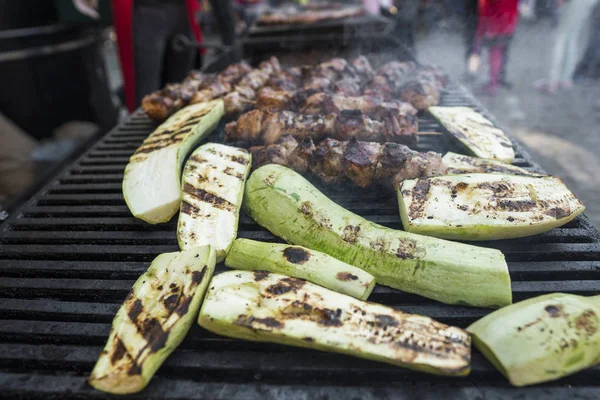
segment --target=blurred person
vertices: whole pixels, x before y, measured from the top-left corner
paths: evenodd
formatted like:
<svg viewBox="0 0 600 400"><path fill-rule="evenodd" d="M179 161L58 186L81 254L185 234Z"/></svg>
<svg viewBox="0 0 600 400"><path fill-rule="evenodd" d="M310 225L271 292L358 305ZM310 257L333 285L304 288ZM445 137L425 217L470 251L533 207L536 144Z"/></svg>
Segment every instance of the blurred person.
<svg viewBox="0 0 600 400"><path fill-rule="evenodd" d="M500 85L508 87L512 86L506 80L506 61L508 58L508 50L518 22L518 0L479 0L478 5L478 19L474 47L474 52L480 54L482 48L488 48L490 77L490 81L479 89L480 94L496 95Z"/></svg>
<svg viewBox="0 0 600 400"><path fill-rule="evenodd" d="M480 60L480 56L474 52L477 27L478 5L478 0L465 0L463 13L464 23L464 29L463 31L465 43L466 80L470 81L474 80L476 72L479 68Z"/></svg>
<svg viewBox="0 0 600 400"><path fill-rule="evenodd" d="M550 66L547 79L541 79L533 83L537 89L547 92L552 93L560 89L564 89L572 87L573 83L573 77L578 59L578 50L581 34L593 8L598 2L598 0L571 0L564 3L559 19Z"/></svg>
<svg viewBox="0 0 600 400"><path fill-rule="evenodd" d="M193 47L178 48L174 45L176 37L182 36L193 42L202 42L202 34L195 17L200 8L197 0L112 0L111 5L123 77L126 105L130 112L140 105L143 97L169 83L183 80L195 64L197 49ZM97 10L98 0L72 0L75 7L82 13L96 19L99 17Z"/></svg>
<svg viewBox="0 0 600 400"><path fill-rule="evenodd" d="M586 50L576 69L574 79L591 78L595 79L600 78L600 0L596 5L592 13L591 20L591 31Z"/></svg>
<svg viewBox="0 0 600 400"><path fill-rule="evenodd" d="M388 0L380 2L381 7L385 10L384 14L388 15L393 18L395 24L394 31L390 34L397 38L406 46L408 50L414 54L416 53L416 42L415 38L416 34L416 26L418 17L419 5L419 0Z"/></svg>

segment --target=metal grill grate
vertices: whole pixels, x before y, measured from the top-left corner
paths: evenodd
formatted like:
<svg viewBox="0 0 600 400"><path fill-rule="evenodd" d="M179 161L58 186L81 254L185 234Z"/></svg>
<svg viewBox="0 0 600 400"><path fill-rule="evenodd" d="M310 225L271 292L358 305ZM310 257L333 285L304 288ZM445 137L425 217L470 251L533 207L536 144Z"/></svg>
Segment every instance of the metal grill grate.
<svg viewBox="0 0 600 400"><path fill-rule="evenodd" d="M100 398L109 397L88 387L85 382L108 336L112 318L135 280L158 253L178 250L175 233L176 217L170 223L153 226L133 218L125 205L121 191L123 171L129 157L155 125L139 112L98 142L0 226L0 397L22 398ZM600 367L595 367L555 383L524 389L511 389L505 379L478 353L474 350L472 375L463 379L436 377L350 357L276 345L247 342L219 337L194 326L180 348L171 356L139 398L345 398L448 398L456 396L471 398L495 398L518 395L522 398L567 397L597 398L600 394ZM600 286L600 246L597 232L583 216L566 226L531 238L479 244L503 250L509 262L515 301L546 293L561 291L584 295L596 294ZM361 190L350 186L328 187L314 183L339 204L375 222L401 230L395 195L385 191ZM394 306L407 312L427 315L445 323L464 327L486 314L489 310L444 305L385 287L376 287L370 300ZM452 84L441 101L445 105L470 105L485 112L465 90ZM238 236L263 240L276 240L270 233L257 226L246 216L241 216ZM441 135L430 135L421 139L420 150L445 151L448 146ZM532 169L537 168L518 145L516 165ZM425 115L420 122L421 130L442 132L438 124ZM222 138L222 125L215 137Z"/></svg>

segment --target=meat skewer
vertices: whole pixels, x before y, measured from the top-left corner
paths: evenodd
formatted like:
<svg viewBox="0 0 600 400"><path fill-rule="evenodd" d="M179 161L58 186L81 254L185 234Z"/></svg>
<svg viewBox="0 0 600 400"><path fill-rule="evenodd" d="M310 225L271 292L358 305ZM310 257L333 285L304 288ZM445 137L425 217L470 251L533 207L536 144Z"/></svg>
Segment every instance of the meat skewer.
<svg viewBox="0 0 600 400"><path fill-rule="evenodd" d="M275 73L282 70L277 57L272 57L267 61L263 61L258 68L254 69L238 81L233 91L229 92L224 98L225 104L225 110L226 114L239 114L248 110L254 106L256 95L256 91L265 85L269 78Z"/></svg>
<svg viewBox="0 0 600 400"><path fill-rule="evenodd" d="M209 100L225 95L231 88L231 84L240 79L252 69L249 64L242 62L228 66L224 71L216 75L209 75L203 74L197 71L192 71L184 81L180 84L168 84L162 89L145 96L142 101L142 108L150 118L158 121L162 121L166 119L175 112L193 102L197 102L205 100ZM200 90L201 94L197 94Z"/></svg>
<svg viewBox="0 0 600 400"><path fill-rule="evenodd" d="M433 152L423 153L412 150L401 144L388 142L383 144L372 142L365 142L354 139L347 141L340 141L333 139L326 139L316 146L308 136L299 142L291 136L283 136L279 143L266 146L253 147L249 150L253 153L253 169L268 164L279 164L291 168L300 173L311 172L328 184L338 183L346 177L359 186L366 187L379 183L396 185L404 180L418 178L444 175L447 171L442 162L441 155Z"/></svg>
<svg viewBox="0 0 600 400"><path fill-rule="evenodd" d="M299 138L309 137L317 139L327 136L340 140L348 140L352 138L383 142L387 141L405 144L411 146L415 146L417 141L418 122L416 117L408 115L403 118L393 114L386 115L382 121L376 121L368 117L359 110L344 110L337 114L301 114L289 111L252 110L241 116L236 122L232 122L226 125L225 130L227 140L236 142L240 140L272 144L285 135L289 135Z"/></svg>

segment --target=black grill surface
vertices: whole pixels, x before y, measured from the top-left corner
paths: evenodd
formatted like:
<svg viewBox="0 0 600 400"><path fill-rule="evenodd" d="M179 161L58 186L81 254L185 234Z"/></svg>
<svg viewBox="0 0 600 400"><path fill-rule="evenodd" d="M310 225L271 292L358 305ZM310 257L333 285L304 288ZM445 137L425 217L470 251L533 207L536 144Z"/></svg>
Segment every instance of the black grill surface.
<svg viewBox="0 0 600 400"><path fill-rule="evenodd" d="M156 125L138 111L118 128L107 134L0 226L0 398L102 398L111 397L88 387L86 380L108 336L112 318L135 280L158 254L178 250L176 238L176 216L170 223L154 226L132 218L125 204L121 190L123 171L130 155ZM458 397L476 399L599 398L600 367L595 367L554 383L522 389L511 388L505 379L474 349L471 375L465 378L443 378L350 357L282 346L241 341L216 336L194 325L183 343L160 369L148 388L134 398L313 399L375 399L398 398L441 399ZM556 291L585 295L597 294L600 287L600 247L597 232L583 215L566 226L536 237L478 244L503 250L509 264L515 301ZM351 186L326 187L315 181L316 185L339 204L375 222L397 229L401 228L395 194L387 191L360 190ZM426 315L448 324L464 327L486 314L490 310L446 305L378 285L369 300L393 306L407 312ZM467 92L457 85L450 85L442 100L443 105L470 105L484 112ZM246 216L241 216L238 237L271 241L276 239ZM420 150L444 151L449 148L442 135L426 135L420 142ZM515 165L531 169L538 168L517 144ZM421 116L420 131L441 132L441 128L429 116ZM222 140L222 127L211 140Z"/></svg>

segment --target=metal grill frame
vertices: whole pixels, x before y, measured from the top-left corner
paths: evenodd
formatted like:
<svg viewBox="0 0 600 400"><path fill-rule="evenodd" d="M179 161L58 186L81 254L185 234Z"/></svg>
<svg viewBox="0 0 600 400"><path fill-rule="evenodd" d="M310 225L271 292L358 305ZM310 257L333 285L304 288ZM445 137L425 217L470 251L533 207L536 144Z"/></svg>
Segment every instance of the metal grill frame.
<svg viewBox="0 0 600 400"><path fill-rule="evenodd" d="M0 225L0 398L112 399L84 383L108 336L112 318L135 280L159 253L178 250L176 238L176 218L166 224L152 226L133 218L124 203L121 192L122 172L131 154L155 126L141 111L137 111L123 123L103 137ZM186 339L161 368L146 390L131 398L320 399L450 398L491 399L517 397L521 399L556 398L600 398L600 367L594 367L557 382L520 389L513 388L474 348L471 376L464 378L437 377L351 357L263 343L256 343L218 337L194 325ZM585 216L580 216L568 225L535 237L477 244L503 250L509 264L515 301L557 291L586 295L597 294L600 287L600 236ZM316 185L339 204L375 222L401 229L395 194L381 190L361 190L348 184L329 188L316 181ZM487 314L491 310L447 305L378 285L369 300L393 306L407 312L427 315L442 322L462 327ZM469 105L490 117L489 113L461 86L452 82L442 99L442 105ZM240 219L239 237L278 241L243 214ZM423 136L419 150L448 150L450 143L444 135ZM514 164L539 172L543 171L513 138L517 157ZM420 130L444 132L429 115L421 115ZM223 140L223 122L210 140Z"/></svg>

